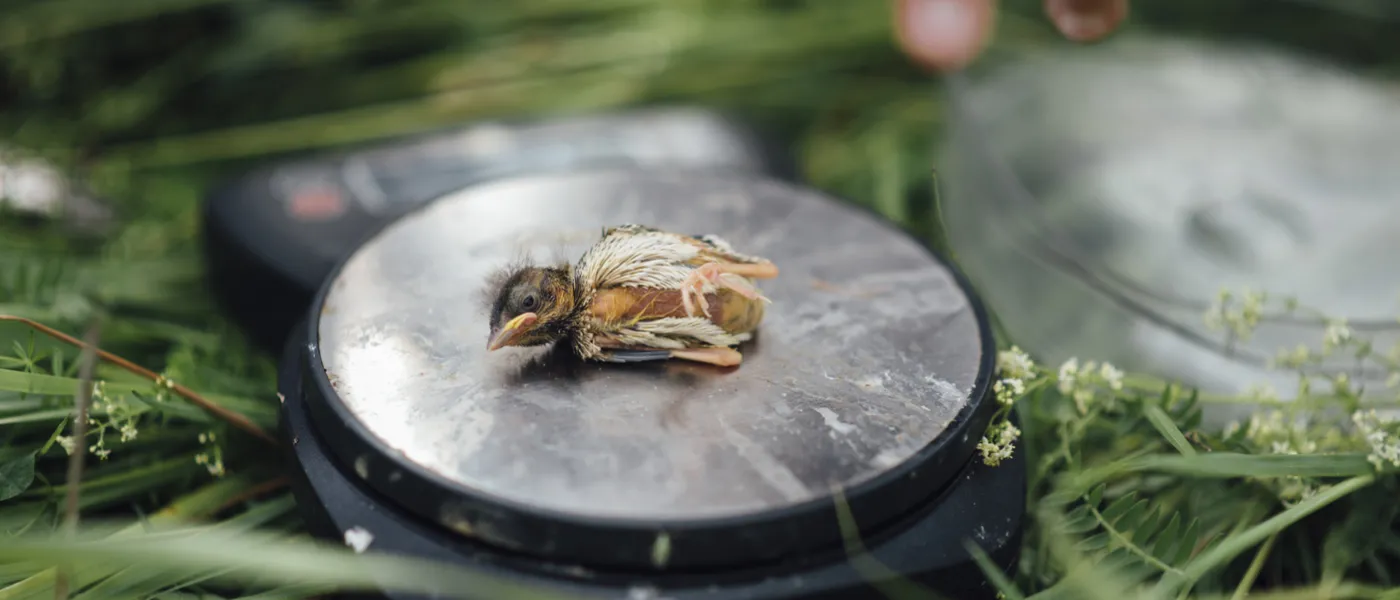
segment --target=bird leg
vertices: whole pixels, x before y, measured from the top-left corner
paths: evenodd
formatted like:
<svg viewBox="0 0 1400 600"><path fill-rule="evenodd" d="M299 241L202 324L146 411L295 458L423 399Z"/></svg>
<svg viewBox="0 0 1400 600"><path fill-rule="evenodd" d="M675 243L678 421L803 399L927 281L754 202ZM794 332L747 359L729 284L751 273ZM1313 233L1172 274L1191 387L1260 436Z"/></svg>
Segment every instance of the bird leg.
<svg viewBox="0 0 1400 600"><path fill-rule="evenodd" d="M777 276L777 268L771 263L748 264L708 262L692 270L682 285L682 302L688 316L696 316L695 306L698 302L701 311L706 317L710 317L708 301L705 297L705 293L711 286L731 289L749 299L759 299L768 301L747 278L769 279Z"/></svg>
<svg viewBox="0 0 1400 600"><path fill-rule="evenodd" d="M671 356L675 358L725 367L736 366L742 362L742 354L735 349L724 347L710 347L708 348L695 348L671 351Z"/></svg>

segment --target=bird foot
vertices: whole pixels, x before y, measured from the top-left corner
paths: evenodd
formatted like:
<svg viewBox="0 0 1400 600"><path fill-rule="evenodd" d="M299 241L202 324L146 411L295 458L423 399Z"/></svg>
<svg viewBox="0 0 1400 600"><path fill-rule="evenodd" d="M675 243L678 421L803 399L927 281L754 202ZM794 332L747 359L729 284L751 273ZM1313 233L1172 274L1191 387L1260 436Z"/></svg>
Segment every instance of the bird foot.
<svg viewBox="0 0 1400 600"><path fill-rule="evenodd" d="M737 366L741 363L743 358L741 353L731 348L724 347L722 348L696 348L671 351L671 356L675 358L725 367Z"/></svg>
<svg viewBox="0 0 1400 600"><path fill-rule="evenodd" d="M763 268L772 265L725 264L712 262L703 264L692 271L682 285L682 302L687 314L692 317L696 316L695 307L698 304L702 313L708 318L710 316L708 302L704 295L715 288L728 288L749 299L759 299L770 303L746 277L768 275L768 270ZM772 268L772 274L776 275L776 268Z"/></svg>

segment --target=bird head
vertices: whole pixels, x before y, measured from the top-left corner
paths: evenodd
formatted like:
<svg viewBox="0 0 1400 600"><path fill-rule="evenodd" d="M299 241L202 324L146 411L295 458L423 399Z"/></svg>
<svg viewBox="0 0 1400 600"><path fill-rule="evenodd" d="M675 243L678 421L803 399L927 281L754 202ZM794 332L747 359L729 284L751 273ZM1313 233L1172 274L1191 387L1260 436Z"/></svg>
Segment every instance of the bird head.
<svg viewBox="0 0 1400 600"><path fill-rule="evenodd" d="M567 267L546 267L528 266L511 270L495 291L490 312L490 333L487 350L492 351L509 346L537 346L560 340L567 332L574 305L574 284Z"/></svg>

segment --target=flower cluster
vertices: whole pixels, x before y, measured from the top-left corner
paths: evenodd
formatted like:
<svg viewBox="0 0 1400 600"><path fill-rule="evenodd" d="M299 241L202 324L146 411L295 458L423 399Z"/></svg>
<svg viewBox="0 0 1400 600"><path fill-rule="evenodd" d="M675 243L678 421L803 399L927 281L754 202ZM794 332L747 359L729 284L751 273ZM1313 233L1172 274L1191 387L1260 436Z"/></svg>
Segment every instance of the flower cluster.
<svg viewBox="0 0 1400 600"><path fill-rule="evenodd" d="M1261 453L1294 455L1336 451L1347 442L1336 428L1324 434L1305 417L1297 416L1291 417L1283 411L1275 410L1252 415L1243 430L1238 422L1231 422L1224 431L1225 437L1247 441ZM1273 489L1278 498L1287 504L1307 499L1317 493L1320 489L1313 480L1297 476L1261 478L1261 483ZM1268 392L1255 392L1261 396L1266 396Z"/></svg>
<svg viewBox="0 0 1400 600"><path fill-rule="evenodd" d="M1071 358L1060 366L1057 376L1057 388L1059 392L1073 400L1080 414L1087 413L1089 405L1105 387L1111 392L1122 391L1124 373L1106 361L1101 364L1095 361L1087 361L1081 364L1077 358ZM1110 401L1116 397L1112 392L1105 397Z"/></svg>
<svg viewBox="0 0 1400 600"><path fill-rule="evenodd" d="M997 365L1001 377L993 386L993 390L999 403L1004 406L1010 406L1019 398L1025 395L1027 390L1027 380L1035 377L1036 373L1034 364L1027 354L1017 347L1013 345L1009 350L999 351Z"/></svg>
<svg viewBox="0 0 1400 600"><path fill-rule="evenodd" d="M1289 418L1283 411L1274 410L1264 413L1256 413L1252 415L1244 432L1244 438L1260 448L1274 454L1313 454L1319 450L1319 443L1311 436L1309 419L1302 417ZM1224 432L1227 437L1236 435L1240 427L1239 422L1231 422Z"/></svg>
<svg viewBox="0 0 1400 600"><path fill-rule="evenodd" d="M221 477L227 473L222 459L222 448L217 442L215 432L211 430L199 434L199 443L209 448L195 456L195 463L204 465L210 474L215 477Z"/></svg>
<svg viewBox="0 0 1400 600"><path fill-rule="evenodd" d="M1369 449L1368 460L1378 468L1384 468L1388 465L1395 468L1400 468L1400 423L1394 416L1382 416L1372 409L1367 411L1356 411L1351 417L1353 422Z"/></svg>
<svg viewBox="0 0 1400 600"><path fill-rule="evenodd" d="M133 403L123 394L109 394L105 381L96 381L93 386L90 409L87 424L90 428L88 435L96 435L97 439L87 447L87 451L102 460L108 459L112 451L108 444L108 433L115 433L122 444L136 439L139 432L137 426L141 415L147 409L138 403ZM54 439L70 456L78 446L78 442L72 436L60 436Z"/></svg>
<svg viewBox="0 0 1400 600"><path fill-rule="evenodd" d="M1014 445L1021 433L1019 429L1005 419L1006 414L1018 399L1024 396L1038 376L1036 366L1027 354L1014 345L1010 349L998 352L997 367L1000 377L993 385L993 391L1001 409L998 416L988 428L978 445L978 451L982 454L984 463L990 466L995 466L1010 458L1014 451Z"/></svg>
<svg viewBox="0 0 1400 600"><path fill-rule="evenodd" d="M1228 290L1221 290L1204 315L1205 325L1212 330L1227 330L1236 340L1245 341L1249 340L1263 316L1263 308L1267 298L1266 294L1253 291L1245 291L1237 304L1234 294Z"/></svg>
<svg viewBox="0 0 1400 600"><path fill-rule="evenodd" d="M991 466L997 466L1003 461L1012 457L1015 443L1021 434L1020 430L1008 421L999 421L990 427L977 446L978 451L982 454L984 464Z"/></svg>

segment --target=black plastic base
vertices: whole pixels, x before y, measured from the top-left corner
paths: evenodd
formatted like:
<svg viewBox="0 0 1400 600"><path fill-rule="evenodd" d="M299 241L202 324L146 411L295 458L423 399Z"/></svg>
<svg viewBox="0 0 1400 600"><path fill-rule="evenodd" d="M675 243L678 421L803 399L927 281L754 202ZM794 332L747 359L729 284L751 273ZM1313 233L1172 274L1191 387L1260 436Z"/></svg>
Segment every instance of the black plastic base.
<svg viewBox="0 0 1400 600"><path fill-rule="evenodd" d="M313 534L341 542L346 531L359 526L374 536L368 551L425 557L551 589L570 596L627 598L630 590L657 590L655 597L677 600L720 599L751 600L843 599L886 598L846 557L841 548L828 549L799 564L741 572L669 573L662 576L592 570L586 566L553 564L476 543L421 520L400 509L346 474L346 467L331 457L314 429L302 401L300 360L305 346L292 341L286 349L278 384L283 398L281 432L288 441L294 492L303 516ZM996 593L963 545L973 539L998 564L1010 572L1018 558L1025 503L1025 465L1019 455L997 467L987 467L974 459L931 504L906 517L889 532L861 532L869 559L952 600L994 599ZM395 599L418 598L410 595L386 594Z"/></svg>

